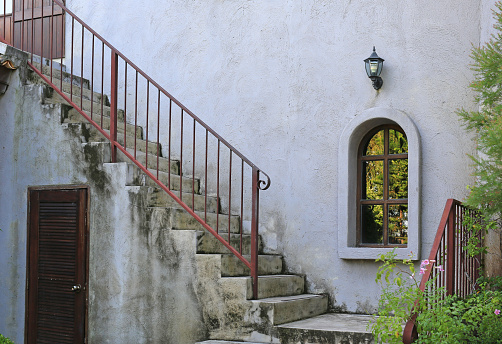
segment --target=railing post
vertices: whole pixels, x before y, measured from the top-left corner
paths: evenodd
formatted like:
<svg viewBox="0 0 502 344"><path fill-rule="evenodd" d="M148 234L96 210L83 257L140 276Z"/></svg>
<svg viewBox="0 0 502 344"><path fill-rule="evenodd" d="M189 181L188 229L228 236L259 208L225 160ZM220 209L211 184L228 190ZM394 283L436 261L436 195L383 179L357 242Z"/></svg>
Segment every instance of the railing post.
<svg viewBox="0 0 502 344"><path fill-rule="evenodd" d="M253 285L253 299L258 299L258 245L258 239L259 233L258 229L259 211L259 172L257 168L253 165L252 176L252 209L251 232L251 274Z"/></svg>
<svg viewBox="0 0 502 344"><path fill-rule="evenodd" d="M451 295L454 293L455 283L455 270L456 248L456 242L455 238L456 234L456 206L455 202L452 202L448 218L447 244L446 261L447 261L446 268L446 289L447 295Z"/></svg>
<svg viewBox="0 0 502 344"><path fill-rule="evenodd" d="M111 149L111 160L114 164L116 162L117 148L116 143L117 145L117 99L118 91L117 93L118 75L118 54L112 48L111 55L111 84L110 107L110 127Z"/></svg>

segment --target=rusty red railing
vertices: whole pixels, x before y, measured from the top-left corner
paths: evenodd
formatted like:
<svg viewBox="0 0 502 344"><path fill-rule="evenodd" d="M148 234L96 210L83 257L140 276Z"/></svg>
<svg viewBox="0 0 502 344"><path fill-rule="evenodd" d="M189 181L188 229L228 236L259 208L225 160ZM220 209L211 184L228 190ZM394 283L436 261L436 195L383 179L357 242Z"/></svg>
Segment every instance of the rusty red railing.
<svg viewBox="0 0 502 344"><path fill-rule="evenodd" d="M473 234L470 230L470 225L475 221L479 221L478 212L463 206L461 202L453 199L448 199L438 228L428 260L430 261L426 268L426 272L422 276L419 288L423 291L425 291L427 281L433 280L433 285L428 286L431 288L438 288L445 287L447 295L457 295L464 298L475 290L481 264L481 255L471 257L465 249L470 238L476 234L481 241L481 233ZM403 333L403 343L408 344L412 343L418 336L416 325L417 314L416 312L406 324ZM442 268L439 269L440 264Z"/></svg>
<svg viewBox="0 0 502 344"><path fill-rule="evenodd" d="M267 175L195 115L67 8L61 0L1 0L6 10L8 2L12 1L12 12L4 11L0 25L0 40L32 54L28 65L106 138L111 142L111 162L126 157L131 161L189 213L248 267L253 281L253 295L257 298L258 282L258 243L259 191L268 189L271 181ZM211 218L209 208L212 199L207 193L213 193L216 200L216 219ZM250 239L245 240L243 220L250 221ZM195 175L204 175L205 196L200 195L201 181ZM226 215L220 201L221 195L227 198ZM197 196L203 197L203 209L197 209ZM167 171L163 171L165 163L167 157ZM90 88L90 94L83 91Z"/></svg>

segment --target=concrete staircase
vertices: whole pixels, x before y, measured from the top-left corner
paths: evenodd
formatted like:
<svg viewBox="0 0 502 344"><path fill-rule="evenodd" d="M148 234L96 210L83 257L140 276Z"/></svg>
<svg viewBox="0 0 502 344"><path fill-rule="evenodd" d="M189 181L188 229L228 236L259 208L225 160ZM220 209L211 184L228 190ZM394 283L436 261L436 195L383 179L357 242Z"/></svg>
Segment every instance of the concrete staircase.
<svg viewBox="0 0 502 344"><path fill-rule="evenodd" d="M247 267L233 255L213 236L203 229L201 225L124 156L119 153L119 160L128 163L128 176L126 184L136 186L140 189L136 203L145 208L145 225L158 226L160 222L152 220L162 218L161 223L172 230L193 232L196 236L196 258L197 270L201 277L197 286L197 294L204 310L203 317L208 330L210 340L201 343L207 344L262 343L372 343L373 339L366 329L367 317L362 316L325 314L328 310L328 296L307 294L304 276L286 274L282 256L263 254L263 245L260 240L258 300L252 300L251 280ZM162 148L151 142L143 141L143 128L129 125L118 125L119 140L124 140L124 130L128 143L136 141L138 149L137 159L144 164L147 145L149 152L149 169L157 165L157 152L161 153L159 157L159 178L166 186L170 175L171 190L179 190L180 186L189 193L183 193L183 198L191 205L193 192L195 211L204 211L205 196L198 178L180 176L179 161L162 157ZM105 138L74 109L67 104L63 107L62 124L88 144L105 143ZM70 91L79 98L83 94L82 109L89 114L92 106L95 118L101 107L101 94L94 93L91 104L91 92L85 79L83 91L79 87L81 79L73 78L73 86L70 88L70 75L63 71L63 90L69 97ZM222 214L218 217L220 231L228 232L229 221L233 247L238 248L241 230L246 244L251 238L240 225L239 217ZM216 224L220 200L214 195L207 195L208 223L212 225ZM46 103L65 104L64 98L48 87L44 99ZM100 156L96 156L96 163L109 162L109 152L105 147ZM109 117L105 116L102 121L102 129L109 130ZM109 102L106 95L103 100L105 115L109 113ZM48 67L44 67L44 72L48 74ZM59 78L58 71L53 77Z"/></svg>

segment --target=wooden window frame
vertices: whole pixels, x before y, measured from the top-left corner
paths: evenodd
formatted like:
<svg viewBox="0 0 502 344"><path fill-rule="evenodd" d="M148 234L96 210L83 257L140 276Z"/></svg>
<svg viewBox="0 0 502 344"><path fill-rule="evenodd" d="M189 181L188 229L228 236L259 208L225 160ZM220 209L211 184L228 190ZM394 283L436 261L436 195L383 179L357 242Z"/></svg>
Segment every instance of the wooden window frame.
<svg viewBox="0 0 502 344"><path fill-rule="evenodd" d="M359 145L357 159L357 205L356 214L357 218L356 223L356 246L361 247L395 247L406 248L408 244L389 244L389 234L388 230L389 216L389 205L408 205L408 198L404 199L389 199L389 162L395 160L408 160L408 153L396 154L389 154L389 130L397 130L407 138L406 134L400 126L392 124L385 124L376 127L371 130L364 136ZM362 205L379 205L383 206L383 224L382 233L383 237L382 244L374 243L362 243ZM371 200L363 198L363 181L366 177L364 173L363 163L369 161L383 161L383 199ZM364 151L375 134L383 130L384 132L384 150L383 155L364 155Z"/></svg>

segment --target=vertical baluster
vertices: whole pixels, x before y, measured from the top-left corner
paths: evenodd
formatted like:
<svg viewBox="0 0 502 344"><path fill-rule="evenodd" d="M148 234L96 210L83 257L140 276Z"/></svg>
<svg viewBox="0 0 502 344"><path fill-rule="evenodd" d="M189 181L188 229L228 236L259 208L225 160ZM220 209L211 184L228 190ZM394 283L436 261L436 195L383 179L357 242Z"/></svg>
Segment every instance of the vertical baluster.
<svg viewBox="0 0 502 344"><path fill-rule="evenodd" d="M123 111L124 117L123 121L124 123L124 143L123 145L124 149L127 149L127 99L127 87L128 83L127 78L128 65L127 61L123 61L125 62L124 73L124 107Z"/></svg>
<svg viewBox="0 0 502 344"><path fill-rule="evenodd" d="M259 232L258 228L259 218L259 172L257 168L253 166L252 169L252 208L251 231L251 274L253 282L253 299L258 299L258 238Z"/></svg>
<svg viewBox="0 0 502 344"><path fill-rule="evenodd" d="M219 222L219 218L220 208L219 206L220 202L219 189L220 191L219 185L220 187L220 141L218 138L217 151L217 186L216 184L217 192L216 196L217 202L216 222L216 231L218 234Z"/></svg>
<svg viewBox="0 0 502 344"><path fill-rule="evenodd" d="M146 101L146 132L145 149L146 153L145 166L148 170L148 148L149 128L149 92L150 82L151 81L147 80L147 84Z"/></svg>
<svg viewBox="0 0 502 344"><path fill-rule="evenodd" d="M171 190L171 146L172 126L172 99L170 99L169 108L169 120L168 127L169 125L168 138L168 189Z"/></svg>
<svg viewBox="0 0 502 344"><path fill-rule="evenodd" d="M90 82L91 88L91 101L90 116L92 120L93 118L93 108L94 88L94 64L95 44L95 36L96 35L92 34L92 43L91 62L91 78Z"/></svg>
<svg viewBox="0 0 502 344"><path fill-rule="evenodd" d="M196 211L195 210L195 166L196 138L196 121L194 117L193 122L193 132L192 153L192 210Z"/></svg>
<svg viewBox="0 0 502 344"><path fill-rule="evenodd" d="M208 170L208 131L206 128L205 145L205 168L204 177L205 187L204 204L205 202L204 211L204 220L207 224L207 204L208 184L207 174ZM219 200L217 200L218 204Z"/></svg>
<svg viewBox="0 0 502 344"><path fill-rule="evenodd" d="M44 49L43 43L44 41L44 18L44 9L43 2L42 0L41 12L41 16L40 20L41 24L40 37L40 58L41 66L42 66L41 70L43 73L43 59L44 53L43 55Z"/></svg>
<svg viewBox="0 0 502 344"><path fill-rule="evenodd" d="M61 43L61 50L60 67L61 71L60 72L60 87L61 91L63 88L62 83L63 85L63 56L66 54L62 53L65 51L64 43L65 45L65 35L66 37L65 27L64 12L62 8L61 9L62 14L61 17Z"/></svg>
<svg viewBox="0 0 502 344"><path fill-rule="evenodd" d="M34 47L35 35L34 24L35 26L34 13L34 0L32 0L31 13L31 35L31 63L33 64ZM24 21L24 18L23 19ZM42 66L42 63L41 64Z"/></svg>
<svg viewBox="0 0 502 344"><path fill-rule="evenodd" d="M240 229L240 237L239 242L241 255L243 251L243 207L244 187L244 161L245 160L241 159L241 183L240 204L240 221L239 225Z"/></svg>
<svg viewBox="0 0 502 344"><path fill-rule="evenodd" d="M454 225L455 219L455 208L452 204L448 218L448 231L447 254L446 252L447 258L447 274L446 287L448 295L451 295L454 291L455 259L455 242L454 238L455 224Z"/></svg>
<svg viewBox="0 0 502 344"><path fill-rule="evenodd" d="M100 127L103 128L104 105L104 50L104 42L102 42L102 52L101 57L102 55L101 62L101 104L100 123Z"/></svg>
<svg viewBox="0 0 502 344"><path fill-rule="evenodd" d="M159 166L160 146L160 124L161 104L161 93L159 88L158 93L158 109L157 128L157 175L156 175L158 180L159 178Z"/></svg>
<svg viewBox="0 0 502 344"><path fill-rule="evenodd" d="M110 117L110 134L111 142L111 160L114 164L116 161L117 155L117 116L118 76L118 55L115 50L111 50L111 82Z"/></svg>
<svg viewBox="0 0 502 344"><path fill-rule="evenodd" d="M50 52L50 78L51 84L53 81L53 49L54 41L53 43L54 31L54 3L55 2L51 1L51 8L50 27L50 48L49 46Z"/></svg>
<svg viewBox="0 0 502 344"><path fill-rule="evenodd" d="M85 28L82 24L81 27L82 32L81 43L81 59L80 64L81 62L80 79L80 109L83 110L83 92L84 84L83 86L84 78L84 42Z"/></svg>
<svg viewBox="0 0 502 344"><path fill-rule="evenodd" d="M136 74L135 81L135 117L134 124L135 128L134 133L134 157L136 160L137 154L136 155L137 150L137 125L138 105L138 71L136 71L135 76Z"/></svg>
<svg viewBox="0 0 502 344"><path fill-rule="evenodd" d="M71 63L70 82L70 100L73 101L73 76L74 74L73 69L73 65L74 45L74 18L72 17L71 36Z"/></svg>
<svg viewBox="0 0 502 344"><path fill-rule="evenodd" d="M229 185L228 204L228 238L229 244L231 241L231 200L232 180L232 150L229 150L229 155L230 153L229 160Z"/></svg>
<svg viewBox="0 0 502 344"><path fill-rule="evenodd" d="M183 126L184 126L183 122L184 116L184 112L183 108L181 108L180 121L180 162L179 181L179 197L181 201L182 199L182 185L183 157Z"/></svg>

